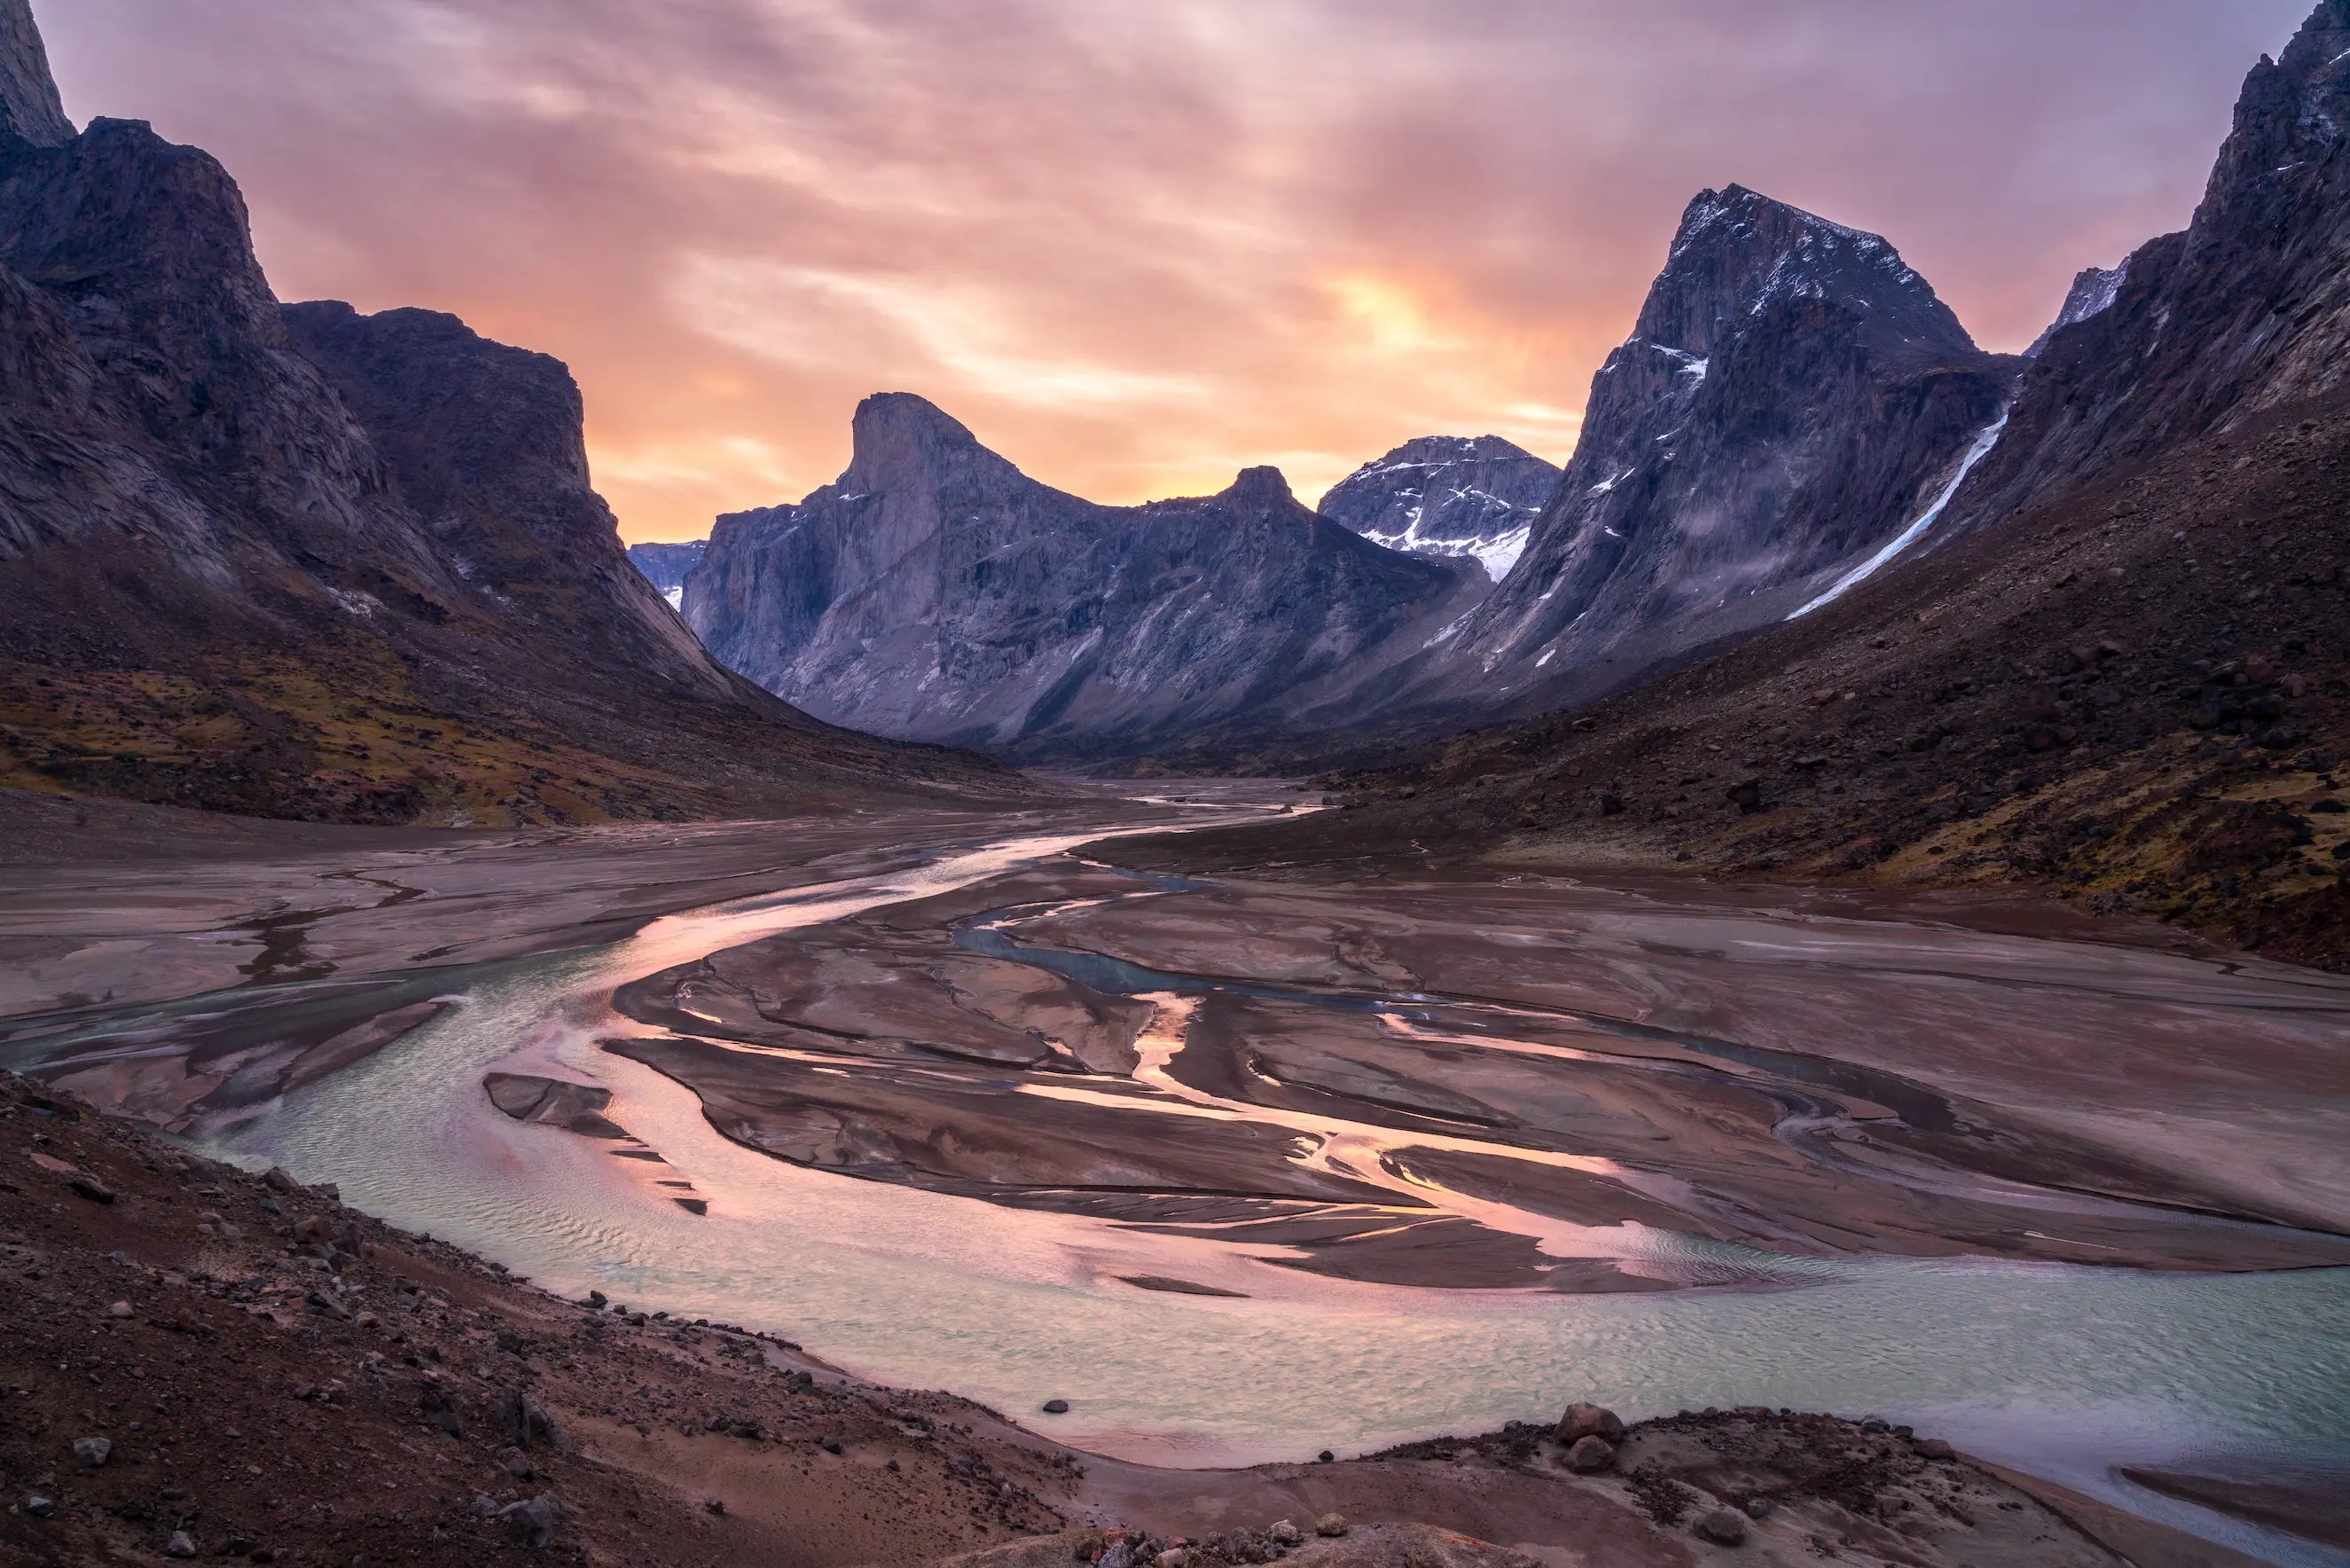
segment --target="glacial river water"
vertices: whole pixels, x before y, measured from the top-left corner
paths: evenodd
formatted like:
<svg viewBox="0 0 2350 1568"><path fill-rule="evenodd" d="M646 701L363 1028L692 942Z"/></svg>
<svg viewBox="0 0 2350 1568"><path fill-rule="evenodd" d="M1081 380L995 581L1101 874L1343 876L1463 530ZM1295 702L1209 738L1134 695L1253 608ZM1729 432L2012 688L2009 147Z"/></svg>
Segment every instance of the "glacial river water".
<svg viewBox="0 0 2350 1568"><path fill-rule="evenodd" d="M891 1384L947 1388L987 1402L1077 1446L1146 1461L1200 1466L1359 1449L1444 1430L1478 1431L1589 1397L1635 1415L1741 1403L1877 1414L2286 1564L2343 1564L2350 1556L2263 1533L2133 1488L2112 1473L2120 1463L2205 1469L2285 1461L2350 1468L2350 1270L2210 1277L1998 1262L1760 1259L1774 1288L1607 1296L1395 1288L1329 1279L1255 1262L1214 1241L1150 1233L801 1169L721 1138L687 1089L596 1044L641 1028L608 1010L615 985L757 937L983 880L1080 840L1040 836L946 856L925 867L671 916L611 946L468 970L453 1008L363 1064L300 1092L211 1151L250 1166L276 1162L390 1220L459 1242L566 1294L598 1288L630 1304L772 1329L846 1368ZM613 1158L609 1145L503 1116L480 1087L489 1067L591 1079L615 1091L609 1114L677 1168ZM1223 1281L1246 1269L1246 1300L1144 1292L1118 1281L1134 1273ZM711 1211L690 1215L652 1178L689 1179ZM1068 1416L1033 1415L1048 1397L1070 1400ZM1165 1053L1146 1051L1146 1081Z"/></svg>

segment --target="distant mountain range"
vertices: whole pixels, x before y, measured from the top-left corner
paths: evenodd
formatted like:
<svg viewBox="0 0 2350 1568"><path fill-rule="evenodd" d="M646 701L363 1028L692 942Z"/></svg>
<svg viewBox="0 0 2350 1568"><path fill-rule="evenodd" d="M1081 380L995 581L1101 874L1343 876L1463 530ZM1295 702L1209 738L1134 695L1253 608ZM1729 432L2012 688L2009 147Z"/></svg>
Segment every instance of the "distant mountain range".
<svg viewBox="0 0 2350 1568"><path fill-rule="evenodd" d="M1703 646L1779 620L1920 523L2000 419L2022 361L1985 354L1891 244L1733 186L1692 202L1632 334L1598 371L1577 451L1565 472L1499 438L1421 437L1359 468L1306 514L1268 470L1215 499L1102 508L1027 481L939 411L903 396L868 401L850 472L802 503L723 519L682 595L686 618L721 660L815 714L888 736L951 741L1024 761L1099 762L1156 754L1202 764L1286 748L1293 756L1369 732L1422 732L1586 698ZM868 448L867 418L920 404L943 453L883 462ZM1411 557L1459 567L1448 577L1401 565ZM1339 549L1341 529L1377 549Z"/></svg>
<svg viewBox="0 0 2350 1568"><path fill-rule="evenodd" d="M743 811L848 794L1026 789L994 762L1199 769L1333 766L1367 807L1298 825L1290 836L1616 839L1737 868L1837 874L1915 862L1913 875L2075 877L2114 906L2222 913L2266 940L2350 927L2329 795L2350 730L2350 0L2324 0L2282 57L2253 68L2194 223L2079 279L2026 356L1986 354L1889 242L1731 184L1690 201L1629 334L1595 375L1579 444L1562 471L1496 437L1423 436L1363 465L1308 511L1274 470L1250 469L1217 495L1105 506L1032 481L941 409L899 392L858 406L847 470L801 500L720 518L708 542L624 550L586 471L579 393L563 367L430 312L278 304L254 257L239 192L217 162L131 121L67 119L24 0L0 1L0 783L250 811L376 821L486 822Z"/></svg>

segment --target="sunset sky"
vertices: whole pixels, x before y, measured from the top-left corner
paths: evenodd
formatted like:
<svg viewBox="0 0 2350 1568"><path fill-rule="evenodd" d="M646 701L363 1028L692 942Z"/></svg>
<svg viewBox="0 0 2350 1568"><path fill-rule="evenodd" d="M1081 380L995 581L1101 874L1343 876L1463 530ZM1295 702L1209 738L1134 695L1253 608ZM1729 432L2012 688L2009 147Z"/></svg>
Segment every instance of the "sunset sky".
<svg viewBox="0 0 2350 1568"><path fill-rule="evenodd" d="M701 537L714 513L796 499L843 466L853 403L877 389L924 393L1039 479L1107 502L1218 490L1244 464L1279 463L1307 502L1356 464L1417 433L1497 433L1564 462L1593 369L1627 327L1682 206L1699 188L1737 182L1891 239L1988 348L2021 348L2054 312L2072 275L2186 221L2251 61L2282 47L2311 0L35 0L70 114L133 117L218 154L241 182L279 296L450 309L488 335L563 357L585 386L594 472L631 540Z"/></svg>

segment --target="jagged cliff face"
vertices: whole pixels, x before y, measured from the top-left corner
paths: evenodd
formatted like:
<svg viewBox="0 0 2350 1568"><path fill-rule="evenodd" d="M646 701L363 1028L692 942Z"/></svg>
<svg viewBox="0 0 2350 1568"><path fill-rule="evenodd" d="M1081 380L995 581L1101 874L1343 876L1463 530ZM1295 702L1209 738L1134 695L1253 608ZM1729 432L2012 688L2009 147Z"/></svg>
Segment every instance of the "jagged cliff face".
<svg viewBox="0 0 2350 1568"><path fill-rule="evenodd" d="M2001 415L2009 364L1977 349L1952 314L1887 243L1733 186L1692 201L1631 335L1596 375L1578 447L1515 567L1438 659L1419 692L1452 703L1557 701L1580 680L1622 681L1645 663L1776 619L1834 568L1898 534L1944 483L1978 435Z"/></svg>
<svg viewBox="0 0 2350 1568"><path fill-rule="evenodd" d="M1275 470L1250 470L1221 495L1131 507L1101 506L1033 482L931 404L906 394L880 394L858 406L848 470L800 504L722 518L684 595L687 619L724 662L816 715L882 734L974 745L1024 761L1129 755L1212 725L1278 724L1305 692L1463 591L1473 568L1404 556L1369 545L1297 504Z"/></svg>
<svg viewBox="0 0 2350 1568"><path fill-rule="evenodd" d="M2158 458L2180 441L2210 435L2286 404L2324 397L2350 385L2350 0L2323 0L2281 57L2261 61L2247 77L2228 137L2188 231L2154 239L2129 256L2108 306L2054 330L2023 383L2002 446L1972 478L1954 505L1954 520L1971 527L1993 522L2040 498Z"/></svg>
<svg viewBox="0 0 2350 1568"><path fill-rule="evenodd" d="M728 690L725 676L619 547L616 519L588 481L582 396L565 365L553 358L484 339L452 315L402 308L364 317L338 301L286 306L283 316L300 351L323 370L396 476L400 497L456 576L498 600L505 619L531 635L610 666L656 672L718 692Z"/></svg>
<svg viewBox="0 0 2350 1568"><path fill-rule="evenodd" d="M588 484L577 390L559 363L483 340L452 318L411 311L363 318L337 305L281 309L253 253L242 196L219 163L134 121L99 119L78 135L65 119L23 0L0 0L0 784L309 817L489 822L733 810L833 787L1001 776L977 760L909 753L816 725L717 666L625 560L610 515Z"/></svg>
<svg viewBox="0 0 2350 1568"><path fill-rule="evenodd" d="M1377 545L1411 554L1473 558L1495 582L1504 577L1524 547L1532 524L1559 483L1560 470L1500 437L1419 437L1364 465L1326 493L1315 510Z"/></svg>
<svg viewBox="0 0 2350 1568"><path fill-rule="evenodd" d="M640 544L629 547L628 557L632 564L673 608L681 607L684 580L700 563L708 547L707 539L686 542Z"/></svg>

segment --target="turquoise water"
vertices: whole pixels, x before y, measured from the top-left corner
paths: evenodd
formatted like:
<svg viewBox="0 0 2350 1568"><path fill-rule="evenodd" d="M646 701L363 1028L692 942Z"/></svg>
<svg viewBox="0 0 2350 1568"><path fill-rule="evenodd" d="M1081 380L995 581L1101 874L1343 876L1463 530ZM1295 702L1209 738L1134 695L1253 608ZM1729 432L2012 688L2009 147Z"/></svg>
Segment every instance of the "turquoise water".
<svg viewBox="0 0 2350 1568"><path fill-rule="evenodd" d="M1595 1398L1634 1415L1743 1403L1880 1415L2287 1563L2341 1563L2346 1556L2269 1537L2117 1482L2116 1463L2192 1466L2254 1454L2350 1464L2350 1271L2208 1277L1997 1262L1773 1259L1713 1243L1686 1243L1785 1282L1774 1289L1606 1296L1391 1288L1304 1275L1212 1241L1169 1237L804 1170L719 1138L684 1088L595 1045L632 1029L606 1008L613 985L726 945L985 877L1067 841L1035 839L952 857L923 870L671 917L611 947L467 971L454 1007L384 1054L297 1096L222 1142L218 1153L340 1183L347 1200L402 1225L453 1240L567 1294L595 1287L632 1304L768 1328L851 1370L894 1384L950 1388L1015 1414L1066 1397L1069 1416L1029 1418L1060 1439L1127 1457L1185 1465L1295 1458L1551 1415L1568 1399ZM607 1146L496 1115L478 1086L490 1065L591 1076L615 1089L612 1116L662 1153L712 1205L696 1219ZM1166 1273L1250 1291L1243 1301L1137 1291L1118 1278Z"/></svg>

